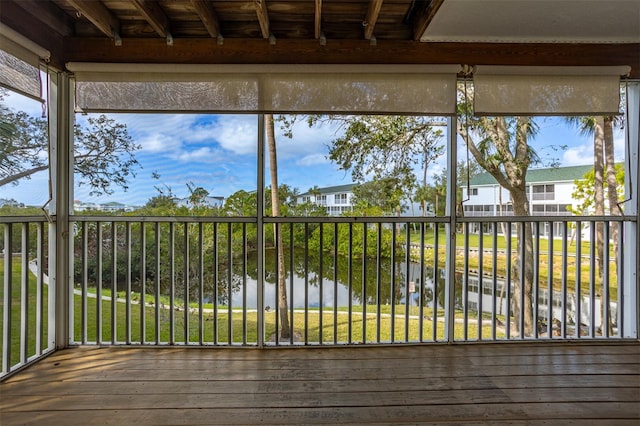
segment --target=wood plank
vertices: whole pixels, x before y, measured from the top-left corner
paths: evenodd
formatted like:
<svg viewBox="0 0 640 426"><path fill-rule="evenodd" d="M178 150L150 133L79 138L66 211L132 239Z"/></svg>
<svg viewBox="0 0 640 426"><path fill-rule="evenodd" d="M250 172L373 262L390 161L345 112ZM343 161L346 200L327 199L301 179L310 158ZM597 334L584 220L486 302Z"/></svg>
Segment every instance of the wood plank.
<svg viewBox="0 0 640 426"><path fill-rule="evenodd" d="M573 66L631 65L631 78L640 78L640 44L575 44L549 43L545 44L481 43L423 43L411 41L378 40L377 45L372 47L367 40L332 40L330 49L319 45L316 40L294 40L280 39L277 44L266 49L263 41L251 39L225 39L224 45L220 46L212 38L176 39L172 49L163 40L142 38L128 39L125 45L117 47L103 38L78 38L70 37L65 39L64 61L95 62L200 63L246 63L250 64L271 63L297 63L326 64L335 63L358 64L390 63L403 64L439 64Z"/></svg>
<svg viewBox="0 0 640 426"><path fill-rule="evenodd" d="M100 2L85 0L65 0L90 21L104 34L117 42L120 38L120 21Z"/></svg>
<svg viewBox="0 0 640 426"><path fill-rule="evenodd" d="M81 395L98 395L105 394L104 388L112 389L117 386L118 394L170 394L174 395L224 392L233 393L247 393L362 392L376 389L380 392L413 391L433 390L437 391L458 390L483 390L496 388L514 390L524 389L531 393L537 390L574 388L627 388L636 389L640 388L640 375L602 375L598 376L570 375L542 375L533 377L529 376L481 377L440 378L434 377L405 379L401 381L393 379L371 379L336 381L319 380L291 381L280 381L258 380L249 381L219 380L184 381L156 380L115 381L108 378L102 381L62 381L58 380L42 381L29 380L13 382L9 380L2 384L2 391L9 395L38 395L42 396Z"/></svg>
<svg viewBox="0 0 640 426"><path fill-rule="evenodd" d="M118 408L155 410L161 408L170 409L265 408L278 408L298 407L311 408L340 406L345 407L390 407L403 406L407 407L455 404L461 406L477 404L499 404L506 400L517 404L540 403L607 402L631 403L640 401L640 388L626 389L609 388L591 389L567 388L557 391L550 389L535 393L525 389L503 391L496 389L458 391L448 391L436 390L383 392L375 391L348 392L254 393L234 393L226 392L222 389L215 393L187 394L174 395L170 394L123 394L114 386L103 386L104 395L74 395L41 397L32 395L26 396L16 395L0 401L0 409L3 413L16 412L49 411L62 406L72 407L79 410L101 410Z"/></svg>
<svg viewBox="0 0 640 426"><path fill-rule="evenodd" d="M75 425L98 424L111 425L134 424L138 425L183 424L316 424L339 423L359 424L412 422L441 424L445 422L478 421L478 419L502 421L521 420L545 420L564 425L566 420L601 421L611 418L634 420L638 418L638 403L615 403L587 402L572 404L561 403L497 404L470 404L462 407L454 404L435 405L412 407L363 407L278 408L214 409L170 409L160 408L152 410L145 409L139 410L72 410L36 411L27 413L3 413L3 420L10 424L56 424Z"/></svg>
<svg viewBox="0 0 640 426"><path fill-rule="evenodd" d="M254 0L257 18L258 19L263 39L267 39L271 36L270 23L267 7L266 0Z"/></svg>
<svg viewBox="0 0 640 426"><path fill-rule="evenodd" d="M158 2L146 0L132 0L132 3L149 24L161 37L165 37L167 41L171 40L171 44L173 38L171 34L170 23L169 19L162 9Z"/></svg>
<svg viewBox="0 0 640 426"><path fill-rule="evenodd" d="M444 0L431 0L429 3L422 11L415 21L413 32L413 39L417 41L421 38L432 21L438 11L444 2Z"/></svg>
<svg viewBox="0 0 640 426"><path fill-rule="evenodd" d="M220 26L218 17L215 11L211 2L204 0L190 0L193 7L198 14L203 24L211 36L213 38L217 38L220 34Z"/></svg>
<svg viewBox="0 0 640 426"><path fill-rule="evenodd" d="M363 22L364 30L364 38L367 40L371 39L379 16L380 10L382 6L383 0L370 0L369 5L366 16Z"/></svg>
<svg viewBox="0 0 640 426"><path fill-rule="evenodd" d="M314 26L314 36L317 40L321 37L322 31L322 0L315 0Z"/></svg>

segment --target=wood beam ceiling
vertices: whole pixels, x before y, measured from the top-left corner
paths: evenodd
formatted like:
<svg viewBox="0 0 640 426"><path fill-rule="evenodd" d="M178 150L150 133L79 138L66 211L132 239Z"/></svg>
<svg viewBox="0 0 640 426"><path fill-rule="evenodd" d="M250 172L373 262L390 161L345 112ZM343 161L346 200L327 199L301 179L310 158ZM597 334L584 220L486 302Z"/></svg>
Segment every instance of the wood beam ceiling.
<svg viewBox="0 0 640 426"><path fill-rule="evenodd" d="M315 4L314 27L314 35L315 39L319 39L321 37L322 33L321 19L322 13L322 0L315 0Z"/></svg>
<svg viewBox="0 0 640 426"><path fill-rule="evenodd" d="M120 28L120 22L101 2L89 0L67 0L67 3L88 19L91 22L104 34L113 40L115 40L116 45L121 45Z"/></svg>
<svg viewBox="0 0 640 426"><path fill-rule="evenodd" d="M267 9L266 0L254 0L254 3L263 39L267 39L271 37L270 29L270 23Z"/></svg>
<svg viewBox="0 0 640 426"><path fill-rule="evenodd" d="M429 25L432 21L439 9L443 5L444 0L431 0L427 7L424 8L422 14L416 19L413 31L413 39L417 41L422 37Z"/></svg>
<svg viewBox="0 0 640 426"><path fill-rule="evenodd" d="M212 4L208 1L204 0L192 0L191 2L194 9L196 11L205 27L212 38L217 38L222 35L220 31L220 26L218 17L216 13L213 8Z"/></svg>
<svg viewBox="0 0 640 426"><path fill-rule="evenodd" d="M369 41L372 38L375 26L377 22L380 11L382 6L383 0L370 0L367 14L363 23L364 29L364 38Z"/></svg>
<svg viewBox="0 0 640 426"><path fill-rule="evenodd" d="M145 0L131 0L133 4L158 35L165 38L168 45L173 45L173 38L170 29L170 21L162 9L159 3L155 1Z"/></svg>
<svg viewBox="0 0 640 426"><path fill-rule="evenodd" d="M497 43L423 43L412 41L379 40L375 46L364 40L332 40L330 50L313 39L303 40L279 39L277 44L266 50L262 39L225 39L224 44L220 45L210 38L202 39L174 39L174 48L167 47L163 40L147 38L129 39L123 46L117 47L107 40L100 38L65 38L64 61L119 63L130 62L144 63L261 64L421 64L517 65L530 66L587 66L632 65L632 78L640 78L640 44L568 44L558 43L536 44Z"/></svg>

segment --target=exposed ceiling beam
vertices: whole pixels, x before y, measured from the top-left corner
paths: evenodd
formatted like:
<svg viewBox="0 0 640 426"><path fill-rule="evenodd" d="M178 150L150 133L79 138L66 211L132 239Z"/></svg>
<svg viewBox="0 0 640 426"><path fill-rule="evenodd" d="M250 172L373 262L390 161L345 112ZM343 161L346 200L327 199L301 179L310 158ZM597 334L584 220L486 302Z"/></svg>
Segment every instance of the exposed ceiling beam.
<svg viewBox="0 0 640 426"><path fill-rule="evenodd" d="M322 0L315 0L315 22L314 33L315 39L319 39L321 37L322 31L321 23L322 7Z"/></svg>
<svg viewBox="0 0 640 426"><path fill-rule="evenodd" d="M170 29L170 21L162 9L158 2L147 0L132 0L132 2L137 9L156 32L162 37L166 38L167 44L172 45L173 43L173 38Z"/></svg>
<svg viewBox="0 0 640 426"><path fill-rule="evenodd" d="M191 2L193 7L199 16L207 30L212 38L216 38L221 35L220 32L220 27L218 17L210 1L202 0L192 0Z"/></svg>
<svg viewBox="0 0 640 426"><path fill-rule="evenodd" d="M227 38L222 46L210 38L176 39L174 48L168 48L161 39L145 38L127 39L127 43L121 47L116 47L103 38L66 38L64 45L64 61L125 63L130 62L147 63L260 64L276 63L285 64L297 63L312 64L450 64L548 66L585 66L628 65L632 67L631 78L640 78L640 44L587 44L559 43L530 44L508 43L423 43L412 41L398 41L380 40L374 48L367 40L332 40L330 50L313 39L301 40L280 39L276 45L266 50L262 39L239 39Z"/></svg>
<svg viewBox="0 0 640 426"><path fill-rule="evenodd" d="M257 16L260 26L263 38L267 39L271 37L270 29L270 25L267 8L266 0L254 0Z"/></svg>
<svg viewBox="0 0 640 426"><path fill-rule="evenodd" d="M61 70L64 69L64 37L58 32L53 31L40 20L38 19L18 1L3 0L1 3L0 22L26 37L28 39L50 51L51 55L50 64L53 68Z"/></svg>
<svg viewBox="0 0 640 426"><path fill-rule="evenodd" d="M56 32L64 36L72 36L74 33L74 23L72 18L53 3L34 0L20 0L15 2L19 6L37 18ZM2 6L5 6L8 2L4 1Z"/></svg>
<svg viewBox="0 0 640 426"><path fill-rule="evenodd" d="M377 22L381 7L382 7L383 0L370 0L370 1L366 17L363 23L364 29L364 37L367 41L372 38L375 26Z"/></svg>
<svg viewBox="0 0 640 426"><path fill-rule="evenodd" d="M420 40L423 35L435 16L439 9L443 5L444 0L431 0L427 7L425 7L421 15L416 19L413 32L413 40Z"/></svg>
<svg viewBox="0 0 640 426"><path fill-rule="evenodd" d="M103 33L115 41L117 45L121 44L120 31L120 22L100 1L84 0L67 0L67 3L74 8L85 17Z"/></svg>

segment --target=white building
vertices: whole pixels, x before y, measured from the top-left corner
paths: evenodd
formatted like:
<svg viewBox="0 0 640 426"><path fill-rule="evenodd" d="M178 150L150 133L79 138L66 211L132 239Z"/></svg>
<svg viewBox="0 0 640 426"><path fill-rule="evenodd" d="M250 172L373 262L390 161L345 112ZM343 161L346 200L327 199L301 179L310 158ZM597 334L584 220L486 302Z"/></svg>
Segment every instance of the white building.
<svg viewBox="0 0 640 426"><path fill-rule="evenodd" d="M307 192L298 195L297 202L300 203L304 203L308 202L325 207L327 214L333 216L339 216L345 213L353 210L353 206L352 202L353 198L353 193L352 191L355 184L347 184L344 185L320 188L316 188Z"/></svg>
<svg viewBox="0 0 640 426"><path fill-rule="evenodd" d="M583 179L585 174L591 170L593 165L562 167L528 170L526 176L527 190L531 214L537 216L567 216L571 215L569 208L575 206L582 201L573 199L572 195L576 188L575 181ZM471 179L468 192L466 186L462 186L462 203L464 216L508 216L513 215L513 211L509 192L500 186L490 173L483 173ZM561 224L557 223L554 232L554 236L562 236ZM548 235L548 224L545 224L544 235Z"/></svg>

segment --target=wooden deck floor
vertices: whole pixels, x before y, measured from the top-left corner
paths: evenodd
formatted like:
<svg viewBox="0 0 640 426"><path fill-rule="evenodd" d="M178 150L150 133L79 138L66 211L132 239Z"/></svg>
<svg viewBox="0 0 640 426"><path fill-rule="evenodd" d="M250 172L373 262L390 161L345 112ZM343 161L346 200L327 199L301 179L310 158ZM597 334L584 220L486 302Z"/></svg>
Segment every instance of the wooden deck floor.
<svg viewBox="0 0 640 426"><path fill-rule="evenodd" d="M640 343L605 343L481 344L398 347L253 349L187 348L73 348L57 352L0 384L0 423L4 425L31 424L45 425L282 424L336 423L361 424L383 423L440 424L468 423L625 424L640 424Z"/></svg>

